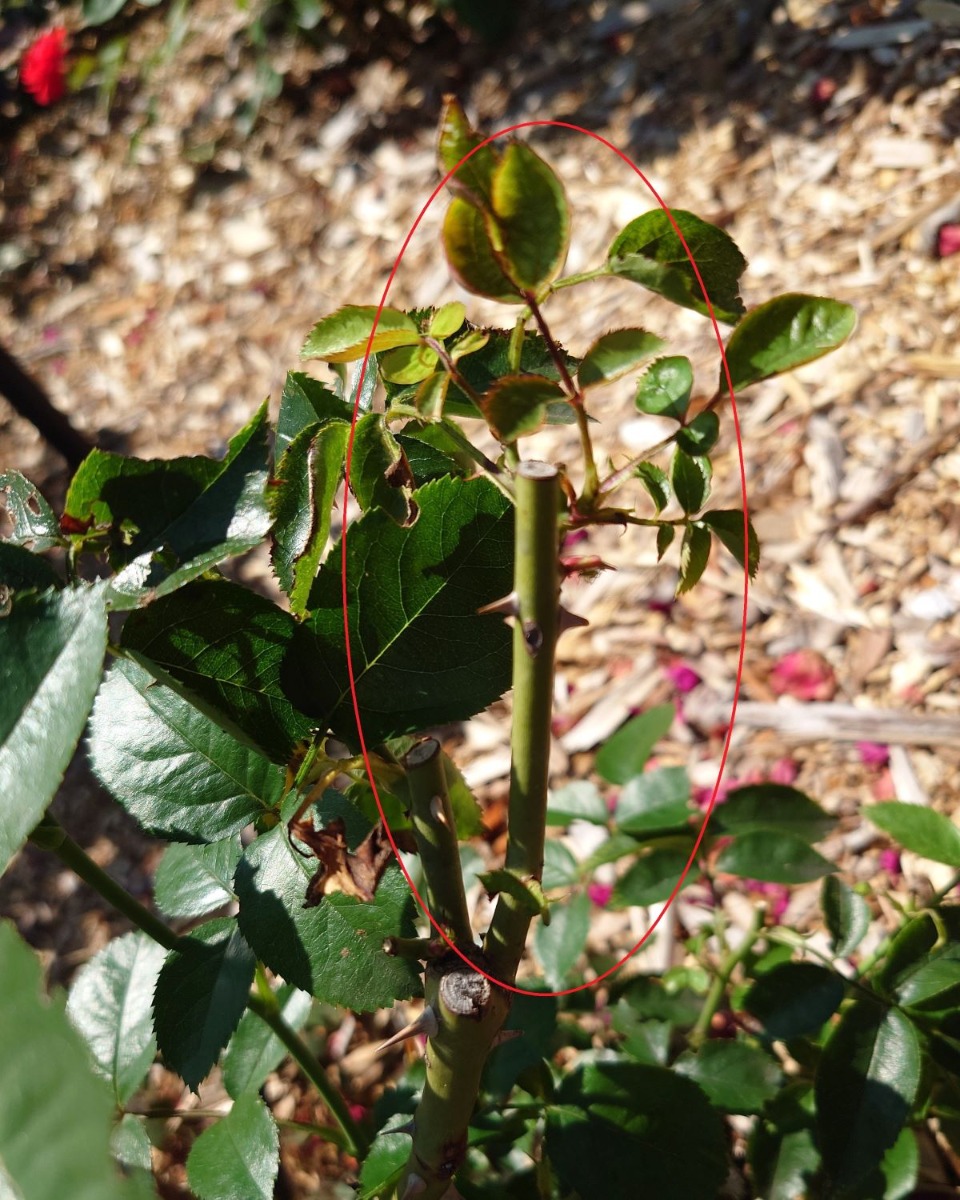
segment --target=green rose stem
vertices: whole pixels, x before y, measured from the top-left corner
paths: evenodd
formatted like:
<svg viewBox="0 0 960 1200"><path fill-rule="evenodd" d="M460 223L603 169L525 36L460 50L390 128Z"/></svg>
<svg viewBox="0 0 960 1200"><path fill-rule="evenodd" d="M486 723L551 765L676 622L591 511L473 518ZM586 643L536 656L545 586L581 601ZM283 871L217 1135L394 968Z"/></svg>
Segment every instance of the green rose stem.
<svg viewBox="0 0 960 1200"><path fill-rule="evenodd" d="M433 917L458 946L465 949L474 943L460 864L458 838L438 741L429 737L413 747L405 758L411 801L411 819L426 885L427 899Z"/></svg>
<svg viewBox="0 0 960 1200"><path fill-rule="evenodd" d="M48 815L39 823L29 838L38 847L53 853L110 904L159 944L172 951L181 951L190 939L176 934L98 866L68 834L56 820ZM369 1149L369 1140L351 1115L343 1098L328 1079L322 1066L294 1030L284 1021L274 998L271 1002L252 992L247 1000L247 1007L263 1019L282 1042L305 1075L315 1086L348 1142L348 1149L359 1158L364 1158Z"/></svg>
<svg viewBox="0 0 960 1200"><path fill-rule="evenodd" d="M560 629L559 588L559 512L561 495L557 468L545 463L527 460L518 466L516 476L516 537L514 591L516 610L513 646L513 699L511 749L512 754L508 817L508 838L505 867L520 877L540 881L543 868L549 758L556 644ZM484 946L493 977L512 983L523 952L532 912L519 896L501 893Z"/></svg>
<svg viewBox="0 0 960 1200"><path fill-rule="evenodd" d="M516 512L514 593L508 605L514 615L512 757L506 868L523 880L542 878L555 651L559 628L559 512L561 495L557 468L545 463L527 460L518 465L515 478ZM452 954L427 966L424 998L437 1025L426 1046L426 1081L413 1121L411 1154L397 1187L398 1200L441 1200L466 1153L468 1125L478 1096L483 1067L509 1012L510 996ZM485 946L486 968L493 977L513 984L524 948L533 910L521 899L501 892ZM441 912L448 905L459 910L459 894L449 877L454 870L460 879L456 838L452 829L441 853L434 829L423 867L429 893ZM429 751L414 749L414 775L418 775L417 759ZM439 779L423 790L435 796ZM439 758L427 758L422 771ZM411 778L411 791L422 786Z"/></svg>

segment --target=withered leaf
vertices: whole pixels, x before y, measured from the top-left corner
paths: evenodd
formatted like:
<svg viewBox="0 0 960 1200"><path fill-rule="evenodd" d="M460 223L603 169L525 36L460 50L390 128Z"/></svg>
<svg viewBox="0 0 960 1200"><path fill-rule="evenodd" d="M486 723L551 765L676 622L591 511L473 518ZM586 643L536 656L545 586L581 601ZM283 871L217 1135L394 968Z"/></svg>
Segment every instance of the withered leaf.
<svg viewBox="0 0 960 1200"><path fill-rule="evenodd" d="M319 862L318 868L308 884L304 907L314 907L328 894L338 892L369 902L373 901L377 886L393 855L393 851L381 822L374 826L353 852L348 849L344 823L341 817L335 817L321 830L315 829L309 820L298 820L292 826L290 831L309 847Z"/></svg>

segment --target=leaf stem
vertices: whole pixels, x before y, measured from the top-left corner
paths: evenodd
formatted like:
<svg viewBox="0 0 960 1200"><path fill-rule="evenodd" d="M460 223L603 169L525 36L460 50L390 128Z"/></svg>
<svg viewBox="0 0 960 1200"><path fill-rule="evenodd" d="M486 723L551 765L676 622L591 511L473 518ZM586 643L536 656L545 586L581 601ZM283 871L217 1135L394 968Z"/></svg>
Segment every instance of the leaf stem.
<svg viewBox="0 0 960 1200"><path fill-rule="evenodd" d="M266 1023L280 1040L308 1079L314 1084L331 1114L349 1142L349 1148L359 1158L365 1157L370 1147L369 1139L352 1116L344 1099L330 1081L320 1063L298 1035L272 1006L264 1003L261 997L253 993L248 997L247 1006Z"/></svg>
<svg viewBox="0 0 960 1200"><path fill-rule="evenodd" d="M30 840L41 849L50 851L87 883L104 899L155 941L169 950L182 950L189 940L176 934L95 863L77 842L73 840L56 819L47 814L30 835Z"/></svg>
<svg viewBox="0 0 960 1200"><path fill-rule="evenodd" d="M179 951L190 943L190 939L176 934L115 881L73 840L53 817L46 815L29 837L39 847L53 853L102 897L157 943L172 951ZM349 1142L352 1152L362 1158L369 1148L369 1140L350 1114L346 1104L327 1077L322 1066L280 1014L274 1003L270 1003L257 993L250 993L246 1006L263 1019L286 1047L305 1075L315 1086Z"/></svg>
<svg viewBox="0 0 960 1200"><path fill-rule="evenodd" d="M739 946L726 954L712 982L702 1009L688 1039L691 1047L698 1048L707 1038L713 1017L719 1009L732 976L737 967L747 956L753 947L762 928L765 912L764 906L758 906L754 910L750 923Z"/></svg>

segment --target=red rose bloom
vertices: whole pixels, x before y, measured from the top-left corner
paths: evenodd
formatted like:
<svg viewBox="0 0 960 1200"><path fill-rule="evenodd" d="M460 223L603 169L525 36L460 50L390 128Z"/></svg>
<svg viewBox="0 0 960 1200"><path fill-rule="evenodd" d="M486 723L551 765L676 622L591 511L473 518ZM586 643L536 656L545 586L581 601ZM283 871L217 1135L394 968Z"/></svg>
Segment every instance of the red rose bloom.
<svg viewBox="0 0 960 1200"><path fill-rule="evenodd" d="M20 78L24 89L32 95L40 105L47 106L60 99L65 94L65 49L66 31L62 26L40 36L24 54L20 69Z"/></svg>

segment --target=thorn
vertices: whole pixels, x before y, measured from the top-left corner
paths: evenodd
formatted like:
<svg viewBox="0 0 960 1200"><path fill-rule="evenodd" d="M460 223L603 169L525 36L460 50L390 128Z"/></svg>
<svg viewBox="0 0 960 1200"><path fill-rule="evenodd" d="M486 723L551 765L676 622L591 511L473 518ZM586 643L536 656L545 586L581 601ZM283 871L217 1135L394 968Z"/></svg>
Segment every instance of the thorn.
<svg viewBox="0 0 960 1200"><path fill-rule="evenodd" d="M517 593L513 591L507 595L477 609L477 614L495 613L507 617L517 617L519 613L519 605Z"/></svg>
<svg viewBox="0 0 960 1200"><path fill-rule="evenodd" d="M508 1030L501 1030L495 1037L491 1045L491 1050L505 1043L522 1036L523 1031L519 1029L512 1029Z"/></svg>
<svg viewBox="0 0 960 1200"><path fill-rule="evenodd" d="M590 625L588 619L573 613L561 605L559 612L558 633L560 634L574 628L583 627Z"/></svg>
<svg viewBox="0 0 960 1200"><path fill-rule="evenodd" d="M433 1008L427 1004L417 1018L379 1046L376 1052L378 1056L388 1049L412 1037L423 1035L429 1038L434 1037L438 1031L438 1022Z"/></svg>
<svg viewBox="0 0 960 1200"><path fill-rule="evenodd" d="M444 809L442 797L439 795L434 795L430 802L430 812L432 817L440 824L446 828L449 824Z"/></svg>
<svg viewBox="0 0 960 1200"><path fill-rule="evenodd" d="M406 1134L412 1137L415 1135L416 1125L415 1120L412 1118L407 1122L388 1131L392 1133Z"/></svg>
<svg viewBox="0 0 960 1200"><path fill-rule="evenodd" d="M561 557L559 561L562 575L566 577L573 575L592 575L601 571L616 569L597 556L593 556L569 557Z"/></svg>
<svg viewBox="0 0 960 1200"><path fill-rule="evenodd" d="M427 1188L427 1183L421 1176L415 1173L411 1173L407 1178L406 1184L400 1200L412 1200L416 1197L423 1194Z"/></svg>

